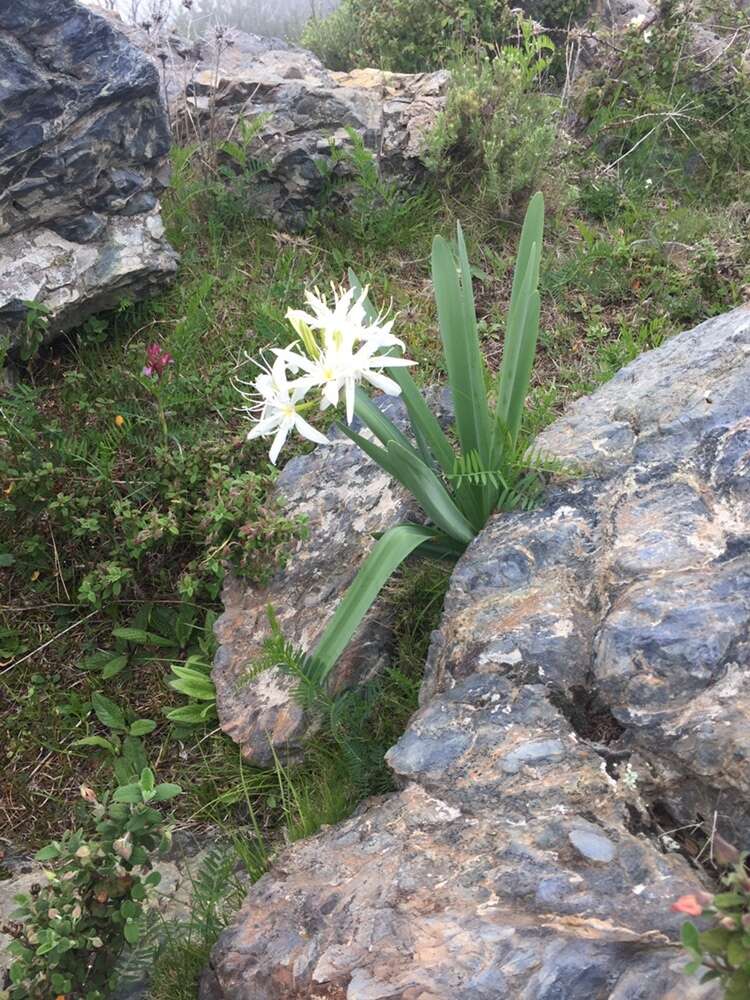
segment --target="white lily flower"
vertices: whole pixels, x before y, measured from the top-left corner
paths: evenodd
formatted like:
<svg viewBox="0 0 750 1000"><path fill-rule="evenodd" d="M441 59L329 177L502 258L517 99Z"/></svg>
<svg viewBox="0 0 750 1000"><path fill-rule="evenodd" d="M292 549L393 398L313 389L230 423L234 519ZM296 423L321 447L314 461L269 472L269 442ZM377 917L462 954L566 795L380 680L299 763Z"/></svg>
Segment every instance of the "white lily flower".
<svg viewBox="0 0 750 1000"><path fill-rule="evenodd" d="M287 313L287 318L301 338L309 355L314 356L315 352L310 350L308 339L310 331L320 331L322 344L319 349L323 350L350 341L354 344L376 340L381 347L395 346L404 349L403 342L391 334L394 319L386 321L383 314L369 322L364 305L368 292L367 286L356 299L355 290L351 288L344 292L332 285L333 307L329 306L327 299L317 289L304 293L311 312L290 309Z"/></svg>
<svg viewBox="0 0 750 1000"><path fill-rule="evenodd" d="M296 430L305 438L319 444L329 444L327 437L305 420L298 409L298 405L303 399L310 385L288 381L285 359L279 355L270 369L262 372L256 379L254 384L260 396L259 406L261 411L259 420L247 435L248 441L273 434L274 438L269 453L269 460L275 465L281 450L291 430Z"/></svg>

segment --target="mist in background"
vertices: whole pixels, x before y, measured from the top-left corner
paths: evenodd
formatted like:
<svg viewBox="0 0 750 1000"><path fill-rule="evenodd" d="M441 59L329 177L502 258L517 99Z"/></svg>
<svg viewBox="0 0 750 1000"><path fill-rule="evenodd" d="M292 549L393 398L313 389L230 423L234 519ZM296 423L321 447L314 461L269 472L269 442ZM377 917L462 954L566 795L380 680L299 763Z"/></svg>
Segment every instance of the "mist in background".
<svg viewBox="0 0 750 1000"><path fill-rule="evenodd" d="M299 40L304 27L310 19L324 17L338 6L339 0L185 0L86 0L93 6L99 6L115 11L129 23L155 23L174 28L178 33L187 37L199 37L216 24L228 25L247 32L269 36L279 37L292 42Z"/></svg>

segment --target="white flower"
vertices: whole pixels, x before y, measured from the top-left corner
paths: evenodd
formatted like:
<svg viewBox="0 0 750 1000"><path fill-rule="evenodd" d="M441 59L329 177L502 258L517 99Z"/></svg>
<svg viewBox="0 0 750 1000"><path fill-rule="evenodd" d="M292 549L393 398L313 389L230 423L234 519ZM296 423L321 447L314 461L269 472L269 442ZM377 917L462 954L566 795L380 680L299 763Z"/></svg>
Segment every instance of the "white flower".
<svg viewBox="0 0 750 1000"><path fill-rule="evenodd" d="M354 288L344 292L333 287L333 308L318 291L305 293L312 313L289 309L287 317L302 340L307 355L291 349L276 350L277 357L283 359L292 372L304 374L294 385L322 389L321 410L338 404L342 389L345 397L347 423L351 423L354 415L355 391L358 383L365 381L391 395L400 395L400 388L396 382L382 373L383 368L412 366L413 361L387 354L377 355L378 349L404 348L404 343L391 333L393 320L385 321L383 314L368 323L364 304L368 291L366 287L356 299ZM313 330L319 331L319 341L313 334Z"/></svg>
<svg viewBox="0 0 750 1000"><path fill-rule="evenodd" d="M262 372L256 379L254 385L260 397L258 405L260 412L259 420L247 435L248 440L273 434L274 438L269 453L270 460L274 465L290 431L295 428L303 437L316 443L327 444L328 439L302 417L298 409L298 405L304 397L309 386L298 383L290 383L287 379L286 364L283 357L278 356L271 368Z"/></svg>
<svg viewBox="0 0 750 1000"><path fill-rule="evenodd" d="M294 383L306 390L312 388L322 388L321 409L338 405L341 390L344 394L347 423L351 424L354 415L355 391L358 383L365 380L375 387L393 396L399 395L401 390L395 381L382 373L382 369L409 366L416 363L405 358L374 354L382 344L376 337L355 350L352 339L343 339L338 343L328 345L314 360L289 349L277 350L277 356L293 370L305 373Z"/></svg>
<svg viewBox="0 0 750 1000"><path fill-rule="evenodd" d="M385 321L384 315L368 321L364 304L369 288L364 288L358 298L355 298L355 290L351 288L344 292L332 285L333 307L329 306L327 299L316 289L305 293L306 300L312 312L290 309L287 313L287 318L303 341L311 357L317 352L309 349L307 333L319 330L322 342L317 349L321 350L349 341L356 343L375 340L383 347L395 346L404 349L403 342L391 334L394 320Z"/></svg>

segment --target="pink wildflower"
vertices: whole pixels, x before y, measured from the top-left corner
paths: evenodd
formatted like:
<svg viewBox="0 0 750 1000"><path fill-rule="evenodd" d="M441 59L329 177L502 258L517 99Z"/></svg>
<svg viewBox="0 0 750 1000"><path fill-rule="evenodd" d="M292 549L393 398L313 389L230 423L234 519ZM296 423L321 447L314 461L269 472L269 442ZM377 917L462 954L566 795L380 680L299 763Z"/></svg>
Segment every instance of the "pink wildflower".
<svg viewBox="0 0 750 1000"><path fill-rule="evenodd" d="M696 917L702 915L703 911L703 907L695 894L682 895L670 908L674 911L687 914L687 915Z"/></svg>
<svg viewBox="0 0 750 1000"><path fill-rule="evenodd" d="M143 375L161 378L168 365L173 364L174 360L172 356L157 343L152 343L148 348L146 354L146 364L142 371Z"/></svg>

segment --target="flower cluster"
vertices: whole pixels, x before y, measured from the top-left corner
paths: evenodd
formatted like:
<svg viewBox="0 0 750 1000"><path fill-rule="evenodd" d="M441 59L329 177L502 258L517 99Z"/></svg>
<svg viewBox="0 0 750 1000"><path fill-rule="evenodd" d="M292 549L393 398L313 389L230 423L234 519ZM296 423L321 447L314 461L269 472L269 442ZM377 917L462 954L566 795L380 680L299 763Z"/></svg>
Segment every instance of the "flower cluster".
<svg viewBox="0 0 750 1000"><path fill-rule="evenodd" d="M274 465L290 431L294 429L304 437L317 443L328 443L328 438L302 416L317 405L307 397L314 390L319 392L319 410L337 406L343 397L347 422L351 423L354 415L355 391L358 384L366 382L390 395L399 395L399 384L383 373L383 369L413 365L413 361L389 353L395 349L404 350L404 343L392 334L393 321L380 316L369 320L365 304L367 288L357 295L354 289L343 291L332 286L333 304L317 290L305 293L310 312L290 309L286 316L299 338L290 348L273 349L275 359L271 365L261 365L262 370L253 383L253 405L247 409L258 420L248 434L248 440L273 435L269 456Z"/></svg>
<svg viewBox="0 0 750 1000"><path fill-rule="evenodd" d="M148 348L146 354L146 364L142 370L142 374L148 377L154 377L160 379L169 365L174 363L173 357L157 343L152 343Z"/></svg>

